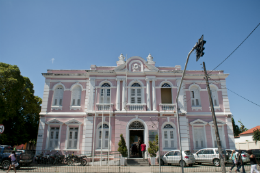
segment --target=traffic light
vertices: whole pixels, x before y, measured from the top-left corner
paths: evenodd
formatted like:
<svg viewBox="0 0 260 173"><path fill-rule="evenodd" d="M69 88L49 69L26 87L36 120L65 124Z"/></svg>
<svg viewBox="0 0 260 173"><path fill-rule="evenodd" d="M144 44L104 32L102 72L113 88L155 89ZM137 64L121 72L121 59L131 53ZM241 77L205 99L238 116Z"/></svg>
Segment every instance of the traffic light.
<svg viewBox="0 0 260 173"><path fill-rule="evenodd" d="M196 61L198 61L200 57L202 57L204 54L203 50L204 51L205 50L204 45L206 42L207 41L203 40L203 35L202 35L198 42L196 49Z"/></svg>

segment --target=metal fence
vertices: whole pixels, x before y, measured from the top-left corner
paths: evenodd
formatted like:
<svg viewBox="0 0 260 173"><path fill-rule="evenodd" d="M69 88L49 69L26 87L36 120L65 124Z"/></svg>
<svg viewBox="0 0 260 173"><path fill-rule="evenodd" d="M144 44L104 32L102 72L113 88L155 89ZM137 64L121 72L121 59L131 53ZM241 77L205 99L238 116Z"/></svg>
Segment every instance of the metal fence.
<svg viewBox="0 0 260 173"><path fill-rule="evenodd" d="M120 153L116 151L104 152L95 152L92 156L92 153L87 151L66 151L46 150L42 151L28 150L23 150L21 151L16 151L20 165L19 164L20 168L16 171L21 172L140 172L151 172L155 173L164 172L182 172L182 165L185 172L221 172L220 161L219 163L218 155L199 155L193 158L193 156L183 156L183 165L181 161L180 155L165 155L161 157L161 165L159 165L159 158L155 158L155 165L151 165L151 158L143 160L148 164L144 166L136 165L131 166L127 165L127 159L123 164L124 160ZM227 173L233 167L232 171L234 172L238 169L241 173L243 169L247 172L250 171L251 167L248 155L242 154L242 164L236 164L234 165L232 160L230 159L230 155L226 154L225 159L225 168ZM2 165L0 172L5 171L3 165ZM260 157L257 157L258 163L260 163ZM11 153L11 151L5 151L5 153ZM141 158L137 158L137 160L141 160ZM257 167L259 171L259 166L257 166Z"/></svg>

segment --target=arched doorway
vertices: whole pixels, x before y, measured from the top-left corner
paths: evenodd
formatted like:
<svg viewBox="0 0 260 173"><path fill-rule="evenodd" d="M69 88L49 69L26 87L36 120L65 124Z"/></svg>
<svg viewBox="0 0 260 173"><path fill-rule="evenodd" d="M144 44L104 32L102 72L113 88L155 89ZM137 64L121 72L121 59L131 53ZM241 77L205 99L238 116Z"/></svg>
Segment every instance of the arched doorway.
<svg viewBox="0 0 260 173"><path fill-rule="evenodd" d="M142 158L142 154L140 149L140 145L145 141L145 127L143 123L137 120L130 123L128 130L129 128L129 145L128 143L129 149L129 158Z"/></svg>

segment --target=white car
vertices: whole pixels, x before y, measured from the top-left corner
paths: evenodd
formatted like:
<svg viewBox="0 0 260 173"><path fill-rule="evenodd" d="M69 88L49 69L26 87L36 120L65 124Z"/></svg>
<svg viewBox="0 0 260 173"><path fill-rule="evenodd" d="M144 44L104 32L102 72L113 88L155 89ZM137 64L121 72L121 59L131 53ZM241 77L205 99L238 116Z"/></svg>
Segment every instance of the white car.
<svg viewBox="0 0 260 173"><path fill-rule="evenodd" d="M241 157L244 164L246 164L250 162L249 155L247 152L243 151L240 152L242 152L241 155L243 157ZM232 153L232 149L226 149L226 154L228 157L227 163L232 163L231 155ZM234 150L236 151L235 154L238 155L239 150Z"/></svg>
<svg viewBox="0 0 260 173"><path fill-rule="evenodd" d="M161 157L161 165L168 164L176 165L180 165L180 167L182 163L181 160L181 155L180 150L172 150L168 152ZM189 150L184 150L186 151L182 151L183 162L183 166L187 166L187 165L191 166L195 163L195 159L193 155Z"/></svg>
<svg viewBox="0 0 260 173"><path fill-rule="evenodd" d="M205 163L212 163L216 166L220 166L220 160L219 155L218 148L203 148L205 149L200 149L200 150L193 154L195 158L197 164L198 162L198 164ZM224 158L224 162L226 163L227 158L225 150L223 149L222 153Z"/></svg>

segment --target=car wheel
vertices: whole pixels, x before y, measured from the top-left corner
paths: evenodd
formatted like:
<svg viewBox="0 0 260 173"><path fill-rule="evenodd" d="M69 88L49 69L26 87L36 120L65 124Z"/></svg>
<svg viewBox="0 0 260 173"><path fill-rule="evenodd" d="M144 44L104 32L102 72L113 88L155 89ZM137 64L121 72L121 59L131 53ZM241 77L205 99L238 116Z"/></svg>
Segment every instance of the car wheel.
<svg viewBox="0 0 260 173"><path fill-rule="evenodd" d="M179 162L180 166L181 166L185 167L186 165L185 161L181 161Z"/></svg>
<svg viewBox="0 0 260 173"><path fill-rule="evenodd" d="M4 170L8 169L11 163L9 160L4 160L2 163L2 167Z"/></svg>
<svg viewBox="0 0 260 173"><path fill-rule="evenodd" d="M213 162L214 165L218 167L219 165L220 167L220 160L218 159L214 159Z"/></svg>
<svg viewBox="0 0 260 173"><path fill-rule="evenodd" d="M83 159L81 162L81 163L84 167L87 163L87 160Z"/></svg>

